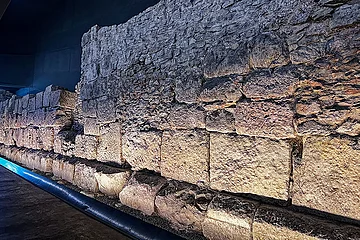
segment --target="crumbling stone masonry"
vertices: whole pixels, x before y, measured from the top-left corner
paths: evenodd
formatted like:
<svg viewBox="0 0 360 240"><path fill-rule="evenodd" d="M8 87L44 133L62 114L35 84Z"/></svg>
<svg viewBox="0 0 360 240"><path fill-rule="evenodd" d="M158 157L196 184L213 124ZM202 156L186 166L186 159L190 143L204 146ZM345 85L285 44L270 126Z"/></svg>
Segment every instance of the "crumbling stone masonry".
<svg viewBox="0 0 360 240"><path fill-rule="evenodd" d="M82 75L75 94L49 85L44 92L20 98L6 94L0 105L1 115L1 154L28 167L51 173L85 190L117 197L122 203L147 215L156 215L168 220L178 230L202 233L207 239L360 239L360 3L355 0L286 1L192 0L164 0L123 24L106 27L93 26L82 38Z"/></svg>

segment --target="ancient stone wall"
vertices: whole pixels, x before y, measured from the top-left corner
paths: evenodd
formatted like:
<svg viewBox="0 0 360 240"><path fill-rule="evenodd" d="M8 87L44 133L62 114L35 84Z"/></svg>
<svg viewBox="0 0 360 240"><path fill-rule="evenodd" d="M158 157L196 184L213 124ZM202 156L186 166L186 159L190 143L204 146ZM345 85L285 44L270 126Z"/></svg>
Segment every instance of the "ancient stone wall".
<svg viewBox="0 0 360 240"><path fill-rule="evenodd" d="M0 153L31 168L49 172L85 190L118 197L121 203L149 215L156 215L168 220L178 229L203 233L208 239L358 239L358 227L346 226L334 219L360 226L360 62L360 5L359 1L305 0L274 1L164 0L121 25L105 27L95 26L82 37L82 75L75 94L49 87L37 96L13 97L0 104L3 118Z"/></svg>

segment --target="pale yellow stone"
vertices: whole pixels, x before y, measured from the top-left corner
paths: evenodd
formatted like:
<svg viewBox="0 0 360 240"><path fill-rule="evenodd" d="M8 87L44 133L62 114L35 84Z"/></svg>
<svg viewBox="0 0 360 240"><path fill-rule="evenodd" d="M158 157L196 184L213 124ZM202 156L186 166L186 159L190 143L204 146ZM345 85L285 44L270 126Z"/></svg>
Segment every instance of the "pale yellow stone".
<svg viewBox="0 0 360 240"><path fill-rule="evenodd" d="M215 220L210 218L206 218L203 223L203 232L205 237L211 240L244 240L250 240L250 229L248 228L243 228L242 226L238 225L228 224L230 223Z"/></svg>
<svg viewBox="0 0 360 240"><path fill-rule="evenodd" d="M155 210L155 199L156 195L161 188L165 184L166 180L164 178L153 175L147 174L145 173L135 172L132 176L126 187L120 192L119 197L121 203L132 208L142 211L144 214L149 215L153 214Z"/></svg>
<svg viewBox="0 0 360 240"><path fill-rule="evenodd" d="M107 125L101 126L100 129L99 145L98 150L97 160L104 162L113 162L121 164L125 162L121 159L121 128L120 123L116 122L114 123L110 123Z"/></svg>
<svg viewBox="0 0 360 240"><path fill-rule="evenodd" d="M95 177L98 183L99 189L99 191L109 196L115 196L117 197L128 181L130 177L131 173L130 171L122 171L124 172L113 173L109 174L100 172L95 172Z"/></svg>
<svg viewBox="0 0 360 240"><path fill-rule="evenodd" d="M273 140L265 138L259 138L243 136L237 136L218 133L210 133L210 187L217 190L223 190L238 193L248 193L280 199L288 200L288 188L290 173L290 156L291 146L287 141L279 140Z"/></svg>
<svg viewBox="0 0 360 240"><path fill-rule="evenodd" d="M122 147L122 151L123 157L131 166L132 170L139 170L144 169L153 170L160 173L160 154L161 138L161 134L157 132L130 132L123 135Z"/></svg>
<svg viewBox="0 0 360 240"><path fill-rule="evenodd" d="M95 176L96 170L96 168L86 165L82 163L76 163L75 165L74 178L74 184L83 190L88 191L95 193L99 190L98 184Z"/></svg>
<svg viewBox="0 0 360 240"><path fill-rule="evenodd" d="M89 159L96 159L97 155L98 139L96 136L82 135L77 135L75 139L75 156L82 158Z"/></svg>
<svg viewBox="0 0 360 240"><path fill-rule="evenodd" d="M209 179L208 167L209 165L209 140L208 133L203 130L193 130L189 131L164 131L161 150L161 175L167 177L178 180L184 181L195 184L199 182L208 183Z"/></svg>
<svg viewBox="0 0 360 240"><path fill-rule="evenodd" d="M302 162L298 163L294 168L294 183L293 204L300 205L331 213L360 220L360 151L351 140L344 138L322 137L307 137L304 141Z"/></svg>
<svg viewBox="0 0 360 240"><path fill-rule="evenodd" d="M263 222L254 222L253 225L253 239L256 240L319 240L323 238L320 238L309 236L300 232L291 230L291 229L284 227L278 227L278 226Z"/></svg>

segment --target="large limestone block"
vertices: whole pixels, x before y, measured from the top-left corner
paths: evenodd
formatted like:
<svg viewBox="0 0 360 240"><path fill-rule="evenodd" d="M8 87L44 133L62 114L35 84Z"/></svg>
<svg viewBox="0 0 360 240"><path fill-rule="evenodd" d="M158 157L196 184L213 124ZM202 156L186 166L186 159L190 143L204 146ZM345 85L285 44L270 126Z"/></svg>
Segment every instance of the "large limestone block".
<svg viewBox="0 0 360 240"><path fill-rule="evenodd" d="M111 123L101 126L100 129L99 145L98 150L97 160L104 162L113 162L121 164L125 162L121 159L121 126L119 122L114 122L116 123Z"/></svg>
<svg viewBox="0 0 360 240"><path fill-rule="evenodd" d="M54 129L52 128L40 128L36 130L37 134L37 149L42 149L48 151L49 151L53 150L54 144Z"/></svg>
<svg viewBox="0 0 360 240"><path fill-rule="evenodd" d="M156 197L155 202L157 213L160 217L167 219L171 223L174 228L181 230L191 230L199 232L202 232L202 228L201 224L204 220L207 207L211 200L213 195L212 193L206 190L202 190L198 187L194 185L175 181L170 181L168 186L164 187L158 194Z"/></svg>
<svg viewBox="0 0 360 240"><path fill-rule="evenodd" d="M190 131L165 131L163 135L161 151L161 175L167 177L178 180L184 181L195 184L199 182L205 183L209 183L209 175L208 171L209 163L209 137L207 132L203 130L194 130Z"/></svg>
<svg viewBox="0 0 360 240"><path fill-rule="evenodd" d="M83 190L88 191L95 193L99 191L98 183L95 176L96 170L97 172L96 167L82 163L79 162L75 164L74 177L74 184Z"/></svg>
<svg viewBox="0 0 360 240"><path fill-rule="evenodd" d="M281 68L276 70L272 73L267 70L260 71L256 71L252 73L246 78L246 82L243 89L245 96L252 99L279 99L289 97L293 95L295 91L297 82L298 83L299 79L295 77L290 68Z"/></svg>
<svg viewBox="0 0 360 240"><path fill-rule="evenodd" d="M235 120L236 130L238 134L245 135L265 137L280 139L285 138L291 138L295 137L294 132L293 121L293 117L294 113L291 109L289 104L283 103L257 102L241 102L237 104L235 115Z"/></svg>
<svg viewBox="0 0 360 240"><path fill-rule="evenodd" d="M51 173L52 171L53 159L57 158L56 157L56 154L52 154L48 153L50 154L45 154L41 156L40 163L40 168L39 170L46 173Z"/></svg>
<svg viewBox="0 0 360 240"><path fill-rule="evenodd" d="M36 100L35 99L36 103L36 109L39 109L43 107L43 92L38 92L40 93L37 93L35 98Z"/></svg>
<svg viewBox="0 0 360 240"><path fill-rule="evenodd" d="M335 222L329 222L325 219L293 212L284 209L262 205L256 212L253 225L253 240L286 240L290 239L299 240L336 239L359 239L360 228L349 226Z"/></svg>
<svg viewBox="0 0 360 240"><path fill-rule="evenodd" d="M74 155L75 147L76 132L74 131L63 130L59 131L58 129L53 130L58 133L55 134L54 141L54 152L57 153L67 156L71 156Z"/></svg>
<svg viewBox="0 0 360 240"><path fill-rule="evenodd" d="M203 102L210 102L221 101L225 103L230 102L236 103L242 96L242 91L241 93L242 85L242 77L238 76L226 76L224 77L218 77L207 79L203 85L199 96L199 100Z"/></svg>
<svg viewBox="0 0 360 240"><path fill-rule="evenodd" d="M98 123L96 118L85 118L84 123L84 134L86 135L90 135L99 136L100 134L100 127Z"/></svg>
<svg viewBox="0 0 360 240"><path fill-rule="evenodd" d="M155 171L160 173L160 157L161 137L161 133L157 132L129 132L124 134L122 141L122 152L124 160L128 162L132 167L133 170L137 170L146 169Z"/></svg>
<svg viewBox="0 0 360 240"><path fill-rule="evenodd" d="M160 127L163 129L186 129L205 128L205 111L199 107L192 105L174 105L170 110L170 112L167 118L167 123L161 125Z"/></svg>
<svg viewBox="0 0 360 240"><path fill-rule="evenodd" d="M206 130L211 131L226 133L231 133L235 132L235 120L233 108L229 108L225 109L222 109L214 111L208 112L206 119Z"/></svg>
<svg viewBox="0 0 360 240"><path fill-rule="evenodd" d="M75 165L76 162L63 157L60 155L58 155L54 160L53 158L52 171L54 175L55 176L64 180L65 180L70 183L74 183Z"/></svg>
<svg viewBox="0 0 360 240"><path fill-rule="evenodd" d="M166 182L164 178L157 176L139 172L134 172L126 187L119 193L119 198L122 204L141 211L145 214L150 215L154 213L155 209L155 197L159 190L163 187Z"/></svg>
<svg viewBox="0 0 360 240"><path fill-rule="evenodd" d="M73 109L75 108L76 100L76 93L67 91L68 90L56 90L50 92L49 101L50 107L54 108L57 107Z"/></svg>
<svg viewBox="0 0 360 240"><path fill-rule="evenodd" d="M224 240L222 239L236 240L240 239L245 240L251 240L251 228L253 215L254 215L258 204L254 202L231 196L223 194L218 194L212 201L209 206L205 220L202 224L204 236L211 240Z"/></svg>
<svg viewBox="0 0 360 240"><path fill-rule="evenodd" d="M75 156L82 158L91 159L96 159L97 155L98 139L96 136L82 135L77 135L75 139L75 150L74 152Z"/></svg>
<svg viewBox="0 0 360 240"><path fill-rule="evenodd" d="M44 121L41 125L52 126L61 126L59 127L66 126L71 126L72 122L72 117L71 112L57 109L58 110L52 110L45 112L45 116Z"/></svg>
<svg viewBox="0 0 360 240"><path fill-rule="evenodd" d="M288 200L288 189L290 173L290 156L292 147L288 142L281 140L273 140L265 138L259 138L243 136L238 136L216 133L210 133L210 187L214 189L240 193L250 193L284 200Z"/></svg>
<svg viewBox="0 0 360 240"><path fill-rule="evenodd" d="M359 178L360 174L360 150L356 146L355 142L346 138L324 137L308 137L304 139L302 160L294 166L294 183L293 204L300 205L360 220L360 182Z"/></svg>
<svg viewBox="0 0 360 240"><path fill-rule="evenodd" d="M111 173L101 172L97 172L95 173L95 177L98 183L99 191L103 193L108 196L114 196L118 197L121 191L127 183L130 178L131 174L131 171L122 171L120 172Z"/></svg>

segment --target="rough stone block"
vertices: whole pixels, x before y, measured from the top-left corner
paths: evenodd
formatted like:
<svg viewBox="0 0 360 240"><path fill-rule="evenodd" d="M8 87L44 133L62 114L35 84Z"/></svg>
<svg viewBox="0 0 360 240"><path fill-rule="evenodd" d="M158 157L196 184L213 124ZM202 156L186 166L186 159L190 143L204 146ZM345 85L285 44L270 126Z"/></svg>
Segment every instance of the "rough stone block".
<svg viewBox="0 0 360 240"><path fill-rule="evenodd" d="M296 70L289 68L281 68L276 70L272 73L267 70L260 71L256 71L252 73L246 78L246 82L243 88L244 94L247 98L256 99L277 99L289 97L293 96L296 86L299 81L298 79L292 71Z"/></svg>
<svg viewBox="0 0 360 240"><path fill-rule="evenodd" d="M53 111L49 111L45 112L45 119L43 124L41 125L50 126L70 126L72 123L72 116L71 112L60 110L51 110Z"/></svg>
<svg viewBox="0 0 360 240"><path fill-rule="evenodd" d="M39 109L43 107L43 92L40 92L36 94L35 101L36 109Z"/></svg>
<svg viewBox="0 0 360 240"><path fill-rule="evenodd" d="M232 133L236 131L235 128L235 123L234 110L236 109L230 108L226 109L224 109L208 112L208 113L206 117L206 130L211 131L226 133Z"/></svg>
<svg viewBox="0 0 360 240"><path fill-rule="evenodd" d="M59 155L53 161L52 169L54 176L55 176L67 181L68 182L74 184L75 165L75 161L70 161L70 160Z"/></svg>
<svg viewBox="0 0 360 240"><path fill-rule="evenodd" d="M288 50L286 46L285 41L278 36L271 32L269 33L263 33L257 36L252 43L250 57L250 65L255 68L271 68L279 66L286 65L289 61L289 55Z"/></svg>
<svg viewBox="0 0 360 240"><path fill-rule="evenodd" d="M96 170L96 168L86 164L77 162L75 165L74 174L74 184L83 190L88 191L95 193L99 191L98 183L95 176Z"/></svg>
<svg viewBox="0 0 360 240"><path fill-rule="evenodd" d="M43 172L49 173L52 172L53 166L53 159L57 158L56 157L56 154L43 154L45 155L41 156L40 162L40 166L41 166L39 170Z"/></svg>
<svg viewBox="0 0 360 240"><path fill-rule="evenodd" d="M334 222L330 222L322 218L315 217L292 212L284 209L264 205L259 207L259 208L256 212L253 225L253 240L273 239L286 240L290 239L299 240L335 239L358 239L360 232L360 228L348 226L346 225Z"/></svg>
<svg viewBox="0 0 360 240"><path fill-rule="evenodd" d="M281 104L266 102L241 102L237 104L235 115L235 124L237 133L241 135L246 135L264 137L274 138L278 139L287 138L295 138L293 123L293 112L288 104L285 103Z"/></svg>
<svg viewBox="0 0 360 240"><path fill-rule="evenodd" d="M360 168L359 162L360 150L356 146L355 142L345 138L321 137L306 137L303 144L303 149L302 160L294 166L294 183L293 204L300 205L339 215L345 216L360 220L360 180L359 182Z"/></svg>
<svg viewBox="0 0 360 240"><path fill-rule="evenodd" d="M242 77L238 76L227 76L225 77L221 77L206 79L206 80L202 87L201 92L199 96L199 100L203 102L213 102L217 101L228 102L236 102L243 96L241 91L242 87Z"/></svg>
<svg viewBox="0 0 360 240"><path fill-rule="evenodd" d="M77 135L75 139L75 150L74 152L75 156L82 158L89 159L96 159L97 157L98 137L94 136L82 135Z"/></svg>
<svg viewBox="0 0 360 240"><path fill-rule="evenodd" d="M222 194L219 194L212 200L208 208L206 217L202 225L204 236L211 240L220 240L227 239L231 240L246 239L251 240L251 231L252 219L258 206L258 204L254 202L235 197Z"/></svg>
<svg viewBox="0 0 360 240"><path fill-rule="evenodd" d="M133 170L137 170L146 169L155 171L160 173L160 157L161 137L161 133L157 132L130 132L124 134L122 141L122 152L124 160L131 165Z"/></svg>
<svg viewBox="0 0 360 240"><path fill-rule="evenodd" d="M76 97L77 97L76 93L71 92L64 90L56 90L50 92L49 101L50 107L54 108L58 107L65 108L74 109L75 107L76 101Z"/></svg>
<svg viewBox="0 0 360 240"><path fill-rule="evenodd" d="M200 92L201 84L203 78L201 73L199 71L191 70L184 70L186 71L182 72L181 76L176 78L175 81L175 97L178 102L191 104L192 103L196 103L197 99L198 96Z"/></svg>
<svg viewBox="0 0 360 240"><path fill-rule="evenodd" d="M202 232L202 228L201 224L205 218L205 214L207 207L211 200L213 194L210 192L205 190L201 190L196 186L190 184L172 181L170 181L168 186L167 186L161 190L156 197L155 202L157 214L163 218L169 220L173 227L177 229L182 230Z"/></svg>
<svg viewBox="0 0 360 240"><path fill-rule="evenodd" d="M167 123L161 125L162 130L163 129L186 129L205 128L205 111L199 107L186 105L176 105L171 108L171 109L169 114L167 118Z"/></svg>
<svg viewBox="0 0 360 240"><path fill-rule="evenodd" d="M153 214L155 210L155 197L159 190L163 187L166 182L164 178L157 176L139 172L134 172L131 177L129 181L127 186L120 192L119 197L121 203L132 208L142 211L144 214L149 215Z"/></svg>
<svg viewBox="0 0 360 240"><path fill-rule="evenodd" d="M81 103L82 110L81 114L85 116L83 117L91 117L96 118L96 114L97 104L95 100L90 100L86 101L84 99Z"/></svg>
<svg viewBox="0 0 360 240"><path fill-rule="evenodd" d="M36 100L35 95L31 95L31 97L29 97L27 110L29 111L27 112L34 112L36 108Z"/></svg>
<svg viewBox="0 0 360 240"><path fill-rule="evenodd" d="M97 172L95 173L95 177L98 183L99 191L103 193L108 196L114 196L118 197L120 192L125 186L130 178L131 174L131 171L123 171L121 172L109 173L101 172Z"/></svg>
<svg viewBox="0 0 360 240"><path fill-rule="evenodd" d="M104 125L100 127L100 131L99 144L98 149L97 160L105 162L115 162L120 164L124 163L124 162L121 157L121 126L119 122L114 122L116 123L111 123Z"/></svg>
<svg viewBox="0 0 360 240"><path fill-rule="evenodd" d="M342 27L350 25L356 23L360 22L360 4L358 3L356 4L346 4L336 9L331 20L330 25L331 28Z"/></svg>
<svg viewBox="0 0 360 240"><path fill-rule="evenodd" d="M100 134L100 127L98 123L96 118L85 118L84 123L84 134L86 135L90 135L99 136Z"/></svg>
<svg viewBox="0 0 360 240"><path fill-rule="evenodd" d="M52 92L54 91L61 90L62 88L52 85L50 85L46 87L44 92L43 93L43 106L46 107L50 107L51 95Z"/></svg>
<svg viewBox="0 0 360 240"><path fill-rule="evenodd" d="M291 160L290 158L292 146L287 142L282 140L273 140L266 138L259 138L243 136L237 136L215 133L210 133L210 187L217 190L223 190L238 193L250 193L284 200L288 200L288 192L290 172L290 166Z"/></svg>
<svg viewBox="0 0 360 240"><path fill-rule="evenodd" d="M102 98L97 99L97 103L96 114L98 121L102 123L110 122L115 120L115 104L114 99L110 99L106 97L102 97Z"/></svg>
<svg viewBox="0 0 360 240"><path fill-rule="evenodd" d="M209 175L208 171L209 163L209 137L206 131L202 130L193 130L191 131L165 131L163 135L161 151L161 175L167 177L174 179L196 184L200 182L207 184L209 181Z"/></svg>
<svg viewBox="0 0 360 240"><path fill-rule="evenodd" d="M206 77L210 78L224 76L234 74L244 74L250 71L249 60L249 55L248 50L245 43L239 42L237 49L225 49L222 45L218 45L218 47L211 50L206 54L204 62L204 73Z"/></svg>
<svg viewBox="0 0 360 240"><path fill-rule="evenodd" d="M53 150L54 144L54 129L52 128L40 128L36 130L37 134L37 144L36 148L44 150L49 151Z"/></svg>

